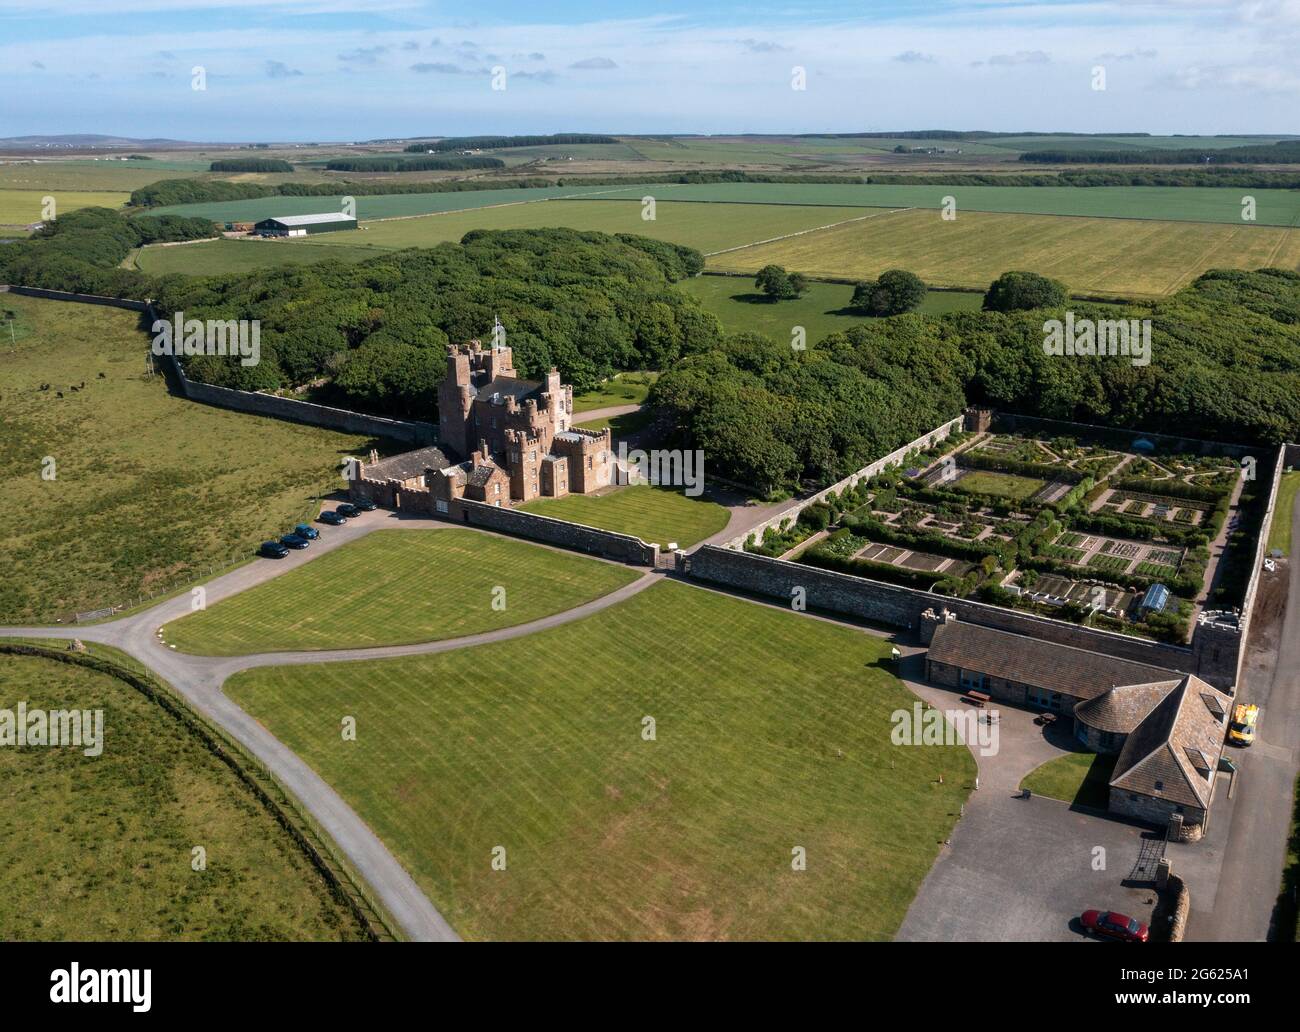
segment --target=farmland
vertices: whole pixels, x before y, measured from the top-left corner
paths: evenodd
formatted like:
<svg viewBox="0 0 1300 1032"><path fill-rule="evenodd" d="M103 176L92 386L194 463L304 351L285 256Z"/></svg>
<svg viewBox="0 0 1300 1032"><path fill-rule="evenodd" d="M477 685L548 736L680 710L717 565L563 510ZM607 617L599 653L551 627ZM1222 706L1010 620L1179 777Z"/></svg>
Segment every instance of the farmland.
<svg viewBox="0 0 1300 1032"><path fill-rule="evenodd" d="M52 190L48 192L41 190L0 188L0 225L27 225L41 220L43 216L43 199L47 196L54 197L56 214L93 206L119 208L127 202L129 194L121 192Z"/></svg>
<svg viewBox="0 0 1300 1032"><path fill-rule="evenodd" d="M708 265L721 271L752 272L771 262L814 276L871 279L887 268L901 267L913 271L931 284L983 289L1007 268L1028 269L1063 280L1072 291L1097 294L1159 296L1174 292L1211 267L1300 269L1300 230L1171 222L1144 222L968 212L951 221L942 220L935 211L912 210L715 256Z"/></svg>
<svg viewBox="0 0 1300 1032"><path fill-rule="evenodd" d="M811 282L806 293L797 299L776 302L757 292L750 278L704 275L681 282L678 288L698 298L705 310L716 316L728 333L756 332L777 340L789 340L794 326L804 326L807 343L814 344L830 334L868 321L872 318L848 309L854 288L851 284ZM918 311L933 315L959 310L978 310L982 304L982 294L959 292L929 292Z"/></svg>
<svg viewBox="0 0 1300 1032"><path fill-rule="evenodd" d="M893 935L966 796L975 766L964 746L908 749L890 745L890 714L914 701L887 668L887 640L666 581L594 616L524 638L438 655L392 660L250 670L227 681L226 691L334 786L386 843L461 935L468 939L888 939ZM351 713L366 731L353 743L338 740L336 713ZM791 871L792 848L807 850L807 871ZM507 869L495 872L490 862L494 846L506 849ZM646 715L656 718L655 741L641 737ZM736 642L746 642L745 663L737 664Z"/></svg>
<svg viewBox="0 0 1300 1032"><path fill-rule="evenodd" d="M341 486L336 468L344 455L365 449L368 439L194 404L169 393L161 376L145 378L148 338L138 330L135 313L7 295L3 307L15 310L30 331L11 353L7 341L0 351L0 440L0 506L23 517L6 528L6 577L0 584L0 621L29 622L129 601L196 576L210 564L230 562L251 554L258 542L314 511L318 494Z"/></svg>
<svg viewBox="0 0 1300 1032"><path fill-rule="evenodd" d="M0 864L6 873L6 891L0 899L0 940L83 941L112 940L331 940L360 938L360 928L284 828L242 782L187 726L139 691L108 673L41 657L0 654L0 706L10 707L24 699L30 708L103 710L103 753L89 758L77 747L0 749L0 790L6 802L0 814ZM192 869L195 846L204 849L206 870Z"/></svg>
<svg viewBox="0 0 1300 1032"><path fill-rule="evenodd" d="M236 655L262 651L358 648L440 640L521 624L583 604L636 579L630 568L455 528L428 530L378 530L308 564L165 627L166 641L183 651L207 655ZM438 584L436 592L429 589L431 578Z"/></svg>
<svg viewBox="0 0 1300 1032"><path fill-rule="evenodd" d="M605 187L604 199L629 199L652 193L661 203L669 200L720 203L824 205L938 209L944 205L944 197L953 197L959 215L967 211L1178 221L1199 221L1243 225L1242 189L1189 187L1029 187L857 184L791 183L658 184L614 190ZM1261 189L1247 192L1256 200L1256 224L1283 227L1300 225L1300 190Z"/></svg>

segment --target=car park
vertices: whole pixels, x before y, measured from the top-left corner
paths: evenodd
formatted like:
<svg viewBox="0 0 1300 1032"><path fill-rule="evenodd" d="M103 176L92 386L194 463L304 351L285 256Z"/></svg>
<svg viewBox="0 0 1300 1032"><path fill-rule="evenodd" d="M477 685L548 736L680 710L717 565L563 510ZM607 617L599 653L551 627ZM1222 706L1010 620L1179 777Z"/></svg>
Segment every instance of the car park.
<svg viewBox="0 0 1300 1032"><path fill-rule="evenodd" d="M1087 910L1081 916L1080 921L1085 931L1091 934L1126 942L1147 942L1150 935L1148 926L1126 915L1111 911Z"/></svg>
<svg viewBox="0 0 1300 1032"><path fill-rule="evenodd" d="M284 546L291 549L305 549L310 545L310 541L306 538L296 534L286 534L279 539L279 543Z"/></svg>
<svg viewBox="0 0 1300 1032"><path fill-rule="evenodd" d="M323 510L318 517L318 521L329 525L338 526L344 525L347 521L346 516L336 511L330 510Z"/></svg>
<svg viewBox="0 0 1300 1032"><path fill-rule="evenodd" d="M316 540L319 536L319 531L307 524L303 523L299 523L292 529L291 533L310 540Z"/></svg>
<svg viewBox="0 0 1300 1032"><path fill-rule="evenodd" d="M289 549L278 541L267 541L262 543L259 549L259 553L262 557L279 559L286 557L289 553Z"/></svg>

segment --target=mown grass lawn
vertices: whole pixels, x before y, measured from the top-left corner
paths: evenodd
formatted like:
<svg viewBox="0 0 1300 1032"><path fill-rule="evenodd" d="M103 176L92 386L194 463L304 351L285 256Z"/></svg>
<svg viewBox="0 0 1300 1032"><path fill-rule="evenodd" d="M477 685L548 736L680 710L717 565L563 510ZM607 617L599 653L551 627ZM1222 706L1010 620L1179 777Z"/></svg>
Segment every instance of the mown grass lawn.
<svg viewBox="0 0 1300 1032"><path fill-rule="evenodd" d="M1292 532L1294 516L1295 501L1300 488L1300 471L1282 474L1267 545L1270 550L1276 548L1281 549L1284 554L1290 556L1292 552Z"/></svg>
<svg viewBox="0 0 1300 1032"><path fill-rule="evenodd" d="M1044 488L1047 484L1043 480L981 470L972 470L966 472L952 485L952 489L980 494L1000 496L1016 500L1022 500L1031 496Z"/></svg>
<svg viewBox="0 0 1300 1032"><path fill-rule="evenodd" d="M20 700L32 708L104 710L103 754L89 758L77 747L0 747L0 867L5 873L5 890L0 896L0 940L330 940L362 938L360 927L288 834L234 773L179 721L135 689L108 674L44 658L0 654L0 708L14 709ZM206 871L191 869L196 845L206 852Z"/></svg>
<svg viewBox="0 0 1300 1032"><path fill-rule="evenodd" d="M378 530L294 570L165 627L165 640L182 651L208 655L236 655L262 651L352 648L441 640L519 624L578 606L635 580L638 574L630 568L465 529Z"/></svg>
<svg viewBox="0 0 1300 1032"><path fill-rule="evenodd" d="M1101 809L1107 808L1109 798L1109 782L1113 774L1116 756L1080 751L1060 756L1041 765L1024 778L1020 786L1040 795L1078 805Z"/></svg>
<svg viewBox="0 0 1300 1032"><path fill-rule="evenodd" d="M617 489L601 495L569 495L559 499L542 498L522 506L525 511L621 533L632 534L649 543L667 544L675 543L680 547L688 547L722 530L729 520L729 512L722 506L704 499L688 497L683 492L641 484Z"/></svg>
<svg viewBox="0 0 1300 1032"><path fill-rule="evenodd" d="M139 597L172 587L252 553L260 542L315 512L317 495L343 486L337 468L347 454L364 454L370 439L201 405L169 394L162 376L145 377L149 341L134 313L96 306L34 299L8 293L0 309L17 311L18 342L11 352L7 323L0 320L0 506L10 517L4 531L4 577L0 579L0 622L50 622L72 611L131 604Z"/></svg>
<svg viewBox="0 0 1300 1032"><path fill-rule="evenodd" d="M589 618L534 635L463 651L395 660L254 669L228 680L225 690L331 782L385 841L458 931L469 939L887 939L893 936L967 794L976 769L965 747L891 745L891 714L915 701L887 668L888 642L859 631L665 581ZM357 740L343 742L338 723L345 714L357 718ZM806 870L791 869L795 848L805 850ZM504 848L505 870L491 866L496 847ZM654 740L643 738L646 716L654 719Z"/></svg>

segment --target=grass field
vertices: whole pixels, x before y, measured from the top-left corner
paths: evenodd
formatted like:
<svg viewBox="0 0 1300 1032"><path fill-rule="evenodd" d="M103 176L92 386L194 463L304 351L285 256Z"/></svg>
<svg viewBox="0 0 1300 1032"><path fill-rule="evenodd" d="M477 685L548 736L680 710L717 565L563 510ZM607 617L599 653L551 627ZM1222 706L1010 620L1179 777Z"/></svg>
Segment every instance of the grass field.
<svg viewBox="0 0 1300 1032"><path fill-rule="evenodd" d="M1082 806L1105 809L1109 800L1109 782L1113 774L1116 757L1081 751L1066 754L1042 764L1023 779L1020 787L1029 789L1036 794Z"/></svg>
<svg viewBox="0 0 1300 1032"><path fill-rule="evenodd" d="M728 522L729 514L724 507L702 498L689 498L679 491L642 485L635 485L617 489L601 495L571 495L556 499L538 499L521 507L526 511L616 532L635 535L648 543L668 544L675 543L680 547L688 547L722 530Z"/></svg>
<svg viewBox="0 0 1300 1032"><path fill-rule="evenodd" d="M980 470L971 470L966 472L952 485L952 489L981 494L999 496L1017 500L1022 500L1031 496L1046 486L1046 481L1014 475Z"/></svg>
<svg viewBox="0 0 1300 1032"><path fill-rule="evenodd" d="M1292 536L1296 496L1300 489L1300 470L1289 473L1283 473L1281 480L1267 544L1268 549L1281 549L1286 556L1292 555Z"/></svg>
<svg viewBox="0 0 1300 1032"><path fill-rule="evenodd" d="M601 195L609 199L638 198L643 194L654 194L662 203L677 201L850 206L939 209L947 196L954 198L959 220L963 212L1058 215L1173 221L1203 221L1245 226L1300 226L1300 191L1275 189L1246 190L1223 187L1033 187L866 184L847 182L842 184L770 183L671 184L615 189ZM1246 193L1256 199L1256 218L1253 224L1242 223L1242 198Z"/></svg>
<svg viewBox="0 0 1300 1032"><path fill-rule="evenodd" d="M855 287L844 284L811 281L807 293L797 299L775 302L755 290L752 278L703 275L680 282L679 289L698 298L705 310L717 316L727 333L756 332L778 341L790 341L793 326L804 326L808 345L814 344L833 332L871 321L871 317L847 309ZM979 292L929 292L918 311L933 315L959 310L979 310L984 297Z"/></svg>
<svg viewBox="0 0 1300 1032"><path fill-rule="evenodd" d="M43 216L43 197L50 196L54 198L56 215L73 211L80 208L96 206L118 208L125 204L129 197L128 193L100 191L93 192L85 191L12 189L0 188L0 225L25 225L41 221Z"/></svg>
<svg viewBox="0 0 1300 1032"><path fill-rule="evenodd" d="M7 886L0 900L0 941L200 940L329 940L362 938L359 926L284 828L239 779L186 726L134 688L107 674L46 658L0 655L0 708L78 709L103 711L103 752L91 758L75 747L0 748L0 862ZM206 870L192 870L193 848L206 851Z"/></svg>
<svg viewBox="0 0 1300 1032"><path fill-rule="evenodd" d="M889 642L859 632L667 581L593 617L521 639L441 655L377 662L255 669L228 680L225 690L331 783L386 842L456 929L467 939L888 939L894 934L965 798L976 769L965 747L894 747L889 715L914 701L887 668ZM358 741L340 741L338 714L357 717ZM807 870L791 870L794 848L806 849ZM505 849L506 870L492 870L493 849ZM655 741L641 738L645 716L655 719Z"/></svg>
<svg viewBox="0 0 1300 1032"><path fill-rule="evenodd" d="M651 386L658 374L654 372L629 372L616 375L597 389L580 394L575 394L573 400L573 408L576 413L629 404L644 404Z"/></svg>
<svg viewBox="0 0 1300 1032"><path fill-rule="evenodd" d="M5 576L0 582L0 622L46 622L69 612L125 603L206 572L207 566L250 554L259 542L313 511L317 494L343 486L336 470L344 455L364 452L368 439L195 404L169 394L162 377L144 378L148 338L138 330L136 314L102 307L10 296L2 302L32 329L13 352L0 337L0 507L14 515L5 530ZM85 382L85 390L71 392L70 385ZM41 476L51 468L56 479Z"/></svg>
<svg viewBox="0 0 1300 1032"><path fill-rule="evenodd" d="M578 606L637 579L630 568L454 527L434 530L379 530L293 571L166 626L165 640L182 651L207 655L235 655L266 651L356 648L440 640L512 626Z"/></svg>
<svg viewBox="0 0 1300 1032"><path fill-rule="evenodd" d="M934 285L985 289L992 280L1008 269L1028 269L1063 280L1071 291L1118 296L1162 296L1176 291L1209 268L1223 267L1252 269L1269 266L1300 270L1300 230L1171 222L1145 222L968 212L946 222L934 211L906 211L709 258L710 269L751 273L771 262L812 275L871 279L887 268L904 267Z"/></svg>

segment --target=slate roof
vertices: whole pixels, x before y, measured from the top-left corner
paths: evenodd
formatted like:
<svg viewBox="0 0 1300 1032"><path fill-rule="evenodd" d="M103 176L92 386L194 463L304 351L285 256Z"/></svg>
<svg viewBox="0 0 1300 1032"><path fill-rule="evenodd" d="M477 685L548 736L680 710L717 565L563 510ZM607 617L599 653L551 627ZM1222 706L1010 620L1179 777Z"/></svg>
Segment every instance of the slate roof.
<svg viewBox="0 0 1300 1032"><path fill-rule="evenodd" d="M1203 809L1208 807L1217 764L1224 746L1225 726L1215 713L1226 713L1230 707L1230 698L1191 674L1181 679L1129 735L1118 757L1110 786L1119 790L1146 795L1184 805Z"/></svg>
<svg viewBox="0 0 1300 1032"><path fill-rule="evenodd" d="M451 461L440 448L432 446L385 458L374 464L365 464L366 479L381 480L394 479L404 481L424 475L427 469L441 470L451 465Z"/></svg>
<svg viewBox="0 0 1300 1032"><path fill-rule="evenodd" d="M1087 725L1100 731L1127 735L1135 729L1141 722L1180 682L1176 679L1150 683L1118 686L1092 698L1078 703L1074 708L1075 717Z"/></svg>
<svg viewBox="0 0 1300 1032"><path fill-rule="evenodd" d="M1110 657L1097 653L956 620L940 625L935 632L927 657L932 660L1085 700L1101 695L1113 686L1165 681L1182 676L1171 670Z"/></svg>

